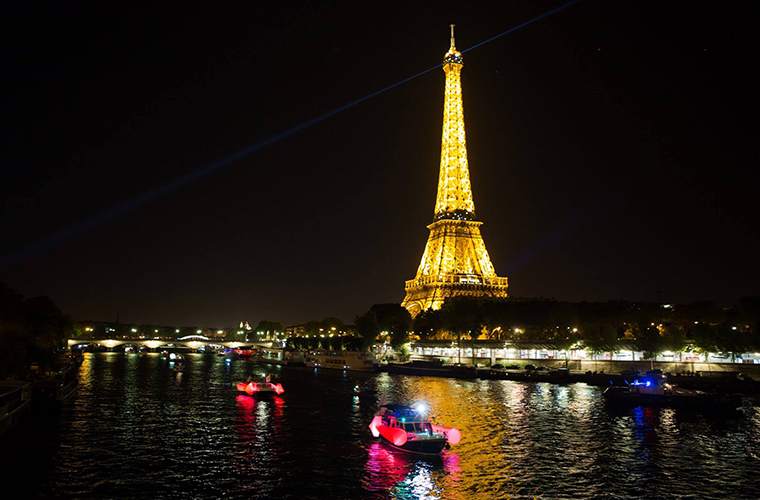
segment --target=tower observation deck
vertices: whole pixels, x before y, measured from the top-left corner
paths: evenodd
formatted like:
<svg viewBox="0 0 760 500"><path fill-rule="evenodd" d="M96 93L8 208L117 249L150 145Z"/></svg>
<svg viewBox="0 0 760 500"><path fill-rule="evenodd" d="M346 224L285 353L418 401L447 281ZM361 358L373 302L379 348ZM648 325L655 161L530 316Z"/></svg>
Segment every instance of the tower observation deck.
<svg viewBox="0 0 760 500"><path fill-rule="evenodd" d="M406 296L401 304L414 316L427 309L439 309L446 297L461 296L507 298L508 278L497 276L480 233L480 222L476 218L468 168L461 85L461 73L464 63L462 54L456 50L453 25L451 25L451 45L443 60L443 70L446 74L440 171L433 223L427 226L430 233L416 276L405 284Z"/></svg>

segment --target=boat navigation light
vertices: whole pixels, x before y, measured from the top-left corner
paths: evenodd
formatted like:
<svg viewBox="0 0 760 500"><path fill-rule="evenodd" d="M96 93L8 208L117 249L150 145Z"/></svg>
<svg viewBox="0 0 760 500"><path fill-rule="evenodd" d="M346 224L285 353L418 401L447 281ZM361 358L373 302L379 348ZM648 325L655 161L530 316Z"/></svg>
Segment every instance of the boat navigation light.
<svg viewBox="0 0 760 500"><path fill-rule="evenodd" d="M415 406L415 411L416 409L417 413L422 414L426 412L427 408L427 406L423 403L419 403Z"/></svg>

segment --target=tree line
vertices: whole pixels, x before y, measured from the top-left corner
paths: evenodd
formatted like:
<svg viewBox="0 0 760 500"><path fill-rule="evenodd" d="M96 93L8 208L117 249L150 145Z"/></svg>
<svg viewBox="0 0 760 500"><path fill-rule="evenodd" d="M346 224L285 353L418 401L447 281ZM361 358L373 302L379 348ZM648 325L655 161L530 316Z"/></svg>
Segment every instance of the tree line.
<svg viewBox="0 0 760 500"><path fill-rule="evenodd" d="M760 350L760 334L757 327L760 316L760 297L743 297L735 307L725 308L709 301L680 304L643 303L619 300L603 302L568 302L542 298L491 300L461 296L447 299L440 309L424 311L413 319L406 309L395 303L375 304L366 312L356 317L353 325L345 325L335 317L303 324L306 337L288 338L288 345L293 348L310 349L321 347L329 349L367 349L378 342L388 342L396 350L411 340L455 340L461 345L462 341L487 340L541 342L551 343L562 351L577 345L596 353L610 351L623 339L650 358L662 351L683 351L689 346L705 352L741 353ZM330 338L326 333L334 326L350 335Z"/></svg>
<svg viewBox="0 0 760 500"><path fill-rule="evenodd" d="M703 351L739 353L760 350L760 335L757 327L760 316L760 297L743 297L735 307L723 308L709 301L686 304L667 304L620 301L573 303L541 298L532 299L485 300L466 297L455 297L446 300L440 310L428 310L418 315L413 322L413 334L420 339L489 339L493 340L551 342L560 349L568 349L579 342L590 351L603 352L619 340L632 340L637 350L652 354L666 350L683 351L690 344Z"/></svg>
<svg viewBox="0 0 760 500"><path fill-rule="evenodd" d="M757 328L760 317L760 297L743 297L734 307L726 308L709 301L680 304L643 303L618 300L603 302L566 302L543 298L491 300L461 296L446 299L440 309L424 311L412 319L408 311L396 303L373 304L366 312L355 317L353 326L333 316L299 325L299 335L287 338L287 346L300 349L326 348L333 350L366 350L380 341L400 350L409 340L485 340L550 342L562 351L578 344L593 352L606 352L620 340L632 341L636 349L652 355L665 350L682 351L689 345L706 352L739 353L760 351L760 333ZM0 378L21 374L35 361L42 371L55 368L57 354L65 338L86 335L79 324L66 315L47 297L24 298L0 281ZM255 340L257 334L285 333L282 325L277 321L262 320L252 331L226 330L234 335ZM137 331L168 331L166 327L142 326ZM197 327L182 327L180 335L195 333Z"/></svg>
<svg viewBox="0 0 760 500"><path fill-rule="evenodd" d="M38 373L55 372L61 368L61 355L64 339L74 334L77 324L61 311L50 298L43 296L25 298L0 281L0 379L12 378L23 379L33 374L32 366L36 364Z"/></svg>

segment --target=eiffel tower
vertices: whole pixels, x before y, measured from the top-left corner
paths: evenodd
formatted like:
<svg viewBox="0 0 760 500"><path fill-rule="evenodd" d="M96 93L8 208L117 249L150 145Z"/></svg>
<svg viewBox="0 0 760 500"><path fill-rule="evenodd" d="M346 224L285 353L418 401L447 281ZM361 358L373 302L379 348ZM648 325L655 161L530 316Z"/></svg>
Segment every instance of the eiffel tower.
<svg viewBox="0 0 760 500"><path fill-rule="evenodd" d="M462 54L455 49L454 25L451 25L451 45L443 60L443 70L446 75L441 158L438 188L433 223L427 226L430 233L416 276L405 284L406 296L401 304L414 316L428 309L439 309L447 297L459 296L507 298L508 278L497 276L480 233L481 222L476 220L468 168L461 87Z"/></svg>

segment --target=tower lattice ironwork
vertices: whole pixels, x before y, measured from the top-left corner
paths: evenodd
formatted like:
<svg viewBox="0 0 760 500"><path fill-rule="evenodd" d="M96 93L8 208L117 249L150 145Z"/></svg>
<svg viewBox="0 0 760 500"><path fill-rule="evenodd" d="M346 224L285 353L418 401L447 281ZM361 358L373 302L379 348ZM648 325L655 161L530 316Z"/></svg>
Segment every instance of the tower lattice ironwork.
<svg viewBox="0 0 760 500"><path fill-rule="evenodd" d="M497 276L480 233L481 222L476 219L468 167L461 86L462 54L456 50L453 25L451 25L451 45L443 60L443 70L446 75L440 172L435 209L434 222L428 226L430 234L415 278L405 283L406 296L401 305L408 309L414 317L424 310L440 308L445 298L460 295L479 297L507 298L508 278Z"/></svg>

